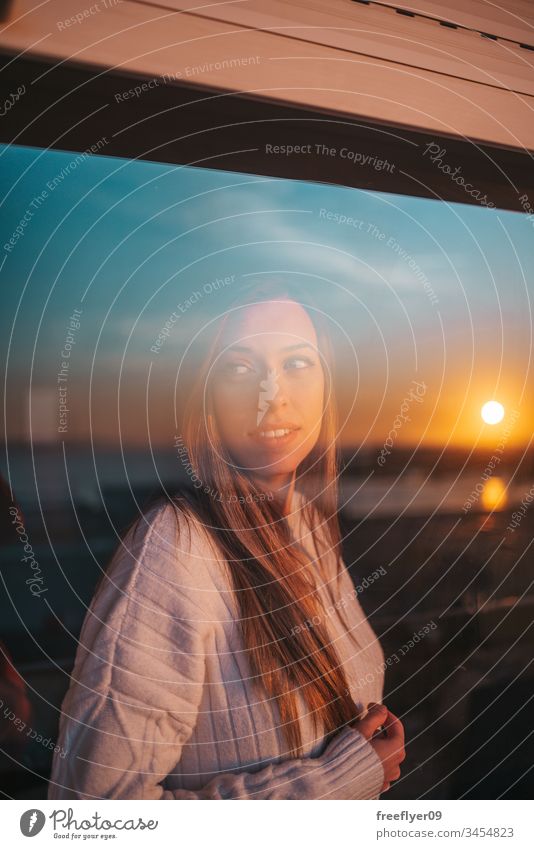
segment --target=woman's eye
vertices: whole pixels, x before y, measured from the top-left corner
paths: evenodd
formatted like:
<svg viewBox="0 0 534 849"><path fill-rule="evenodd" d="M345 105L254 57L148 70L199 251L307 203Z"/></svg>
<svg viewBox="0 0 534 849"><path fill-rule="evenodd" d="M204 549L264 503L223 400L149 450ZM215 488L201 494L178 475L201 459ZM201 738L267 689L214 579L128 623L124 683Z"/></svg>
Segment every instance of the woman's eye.
<svg viewBox="0 0 534 849"><path fill-rule="evenodd" d="M242 375L246 374L252 370L246 365L241 363L229 363L226 367L228 371L231 375Z"/></svg>
<svg viewBox="0 0 534 849"><path fill-rule="evenodd" d="M314 365L314 362L310 359L306 357L294 357L287 361L286 362L286 366L288 363L290 368L295 368L300 369L312 366Z"/></svg>
<svg viewBox="0 0 534 849"><path fill-rule="evenodd" d="M251 374L256 370L254 368L244 363L235 363L229 362L224 367L225 372L231 376L243 376ZM283 364L285 368L300 370L314 366L315 364L313 360L307 357L296 356L289 359Z"/></svg>

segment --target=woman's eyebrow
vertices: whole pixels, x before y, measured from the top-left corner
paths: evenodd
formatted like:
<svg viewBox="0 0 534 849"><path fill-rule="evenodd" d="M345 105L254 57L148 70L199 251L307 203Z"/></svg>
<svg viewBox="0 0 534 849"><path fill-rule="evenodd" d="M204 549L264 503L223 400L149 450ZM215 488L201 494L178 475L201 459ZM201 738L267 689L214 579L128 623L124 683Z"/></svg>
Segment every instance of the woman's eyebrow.
<svg viewBox="0 0 534 849"><path fill-rule="evenodd" d="M290 351L305 348L310 348L313 350L315 350L314 346L309 343L297 343L280 349L281 353L282 352ZM231 345L227 350L240 352L245 353L256 353L253 349L249 347L237 345Z"/></svg>

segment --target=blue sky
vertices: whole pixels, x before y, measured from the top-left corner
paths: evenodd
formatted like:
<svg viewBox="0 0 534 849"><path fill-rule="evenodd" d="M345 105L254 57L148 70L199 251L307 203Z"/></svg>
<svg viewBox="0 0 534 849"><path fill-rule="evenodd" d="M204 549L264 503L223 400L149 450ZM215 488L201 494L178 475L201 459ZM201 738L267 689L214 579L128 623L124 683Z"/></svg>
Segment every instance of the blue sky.
<svg viewBox="0 0 534 849"><path fill-rule="evenodd" d="M96 156L76 160L77 153L0 146L0 176L3 201L1 345L8 361L8 400L26 396L29 382L42 393L53 392L68 320L75 307L83 311L72 359L71 399L73 407L70 437L86 439L91 426L93 438L114 441L117 416L101 414L103 408L114 410L119 376L122 402L133 415L121 425L125 441L144 443L145 430L135 426L140 386L146 385L149 367L155 394L152 438L163 443L168 439L166 415L157 412L159 402L172 388L179 351L211 308L205 297L177 325L157 356L149 350L169 314L205 282L234 274L236 280L293 276L320 287L325 308L350 340L353 349L339 367L347 376L345 403L353 402L343 438L381 443L413 379L424 380L428 388L424 403L400 437L403 442L469 442L487 437L477 412L482 401L495 397L508 409L522 408L515 438L528 440L533 411L531 349L534 252L534 227L523 214L334 186ZM33 214L10 252L5 247L29 209ZM13 417L8 427L19 432L25 412ZM91 368L92 422L86 412ZM361 224L338 223L341 216L356 218Z"/></svg>

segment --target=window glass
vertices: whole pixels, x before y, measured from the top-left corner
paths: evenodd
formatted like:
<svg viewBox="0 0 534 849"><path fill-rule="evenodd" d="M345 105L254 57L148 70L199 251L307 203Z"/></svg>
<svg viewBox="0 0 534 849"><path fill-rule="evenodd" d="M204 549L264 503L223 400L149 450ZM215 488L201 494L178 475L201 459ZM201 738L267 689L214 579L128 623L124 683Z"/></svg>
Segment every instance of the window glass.
<svg viewBox="0 0 534 849"><path fill-rule="evenodd" d="M411 745L410 772L389 796L436 798L522 798L526 792L534 745L525 735L532 687L531 652L534 469L531 438L533 416L532 329L534 246L532 215L300 181L12 146L0 148L3 205L0 334L5 371L5 442L0 471L12 490L40 571L40 604L31 593L20 540L6 527L3 622L6 646L44 699L34 697L43 729L53 735L58 713L44 703L60 704L87 604L120 534L155 487L171 487L181 474L176 449L175 394L178 363L192 337L216 311L221 290L237 289L246 280L299 279L307 284L335 326L335 386L340 408L340 511L344 556L362 604L385 650L385 701L403 720ZM37 746L32 762L46 771L48 752Z"/></svg>

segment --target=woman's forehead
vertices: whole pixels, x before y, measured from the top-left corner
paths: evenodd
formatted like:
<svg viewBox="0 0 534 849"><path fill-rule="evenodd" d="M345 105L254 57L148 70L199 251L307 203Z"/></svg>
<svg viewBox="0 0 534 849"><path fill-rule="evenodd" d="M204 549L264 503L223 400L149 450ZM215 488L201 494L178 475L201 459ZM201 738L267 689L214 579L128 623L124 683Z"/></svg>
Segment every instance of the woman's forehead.
<svg viewBox="0 0 534 849"><path fill-rule="evenodd" d="M268 348L277 349L301 342L307 342L317 347L317 336L313 323L307 311L298 303L288 299L281 299L242 306L229 315L223 332L221 341L224 346L239 344L253 348Z"/></svg>

